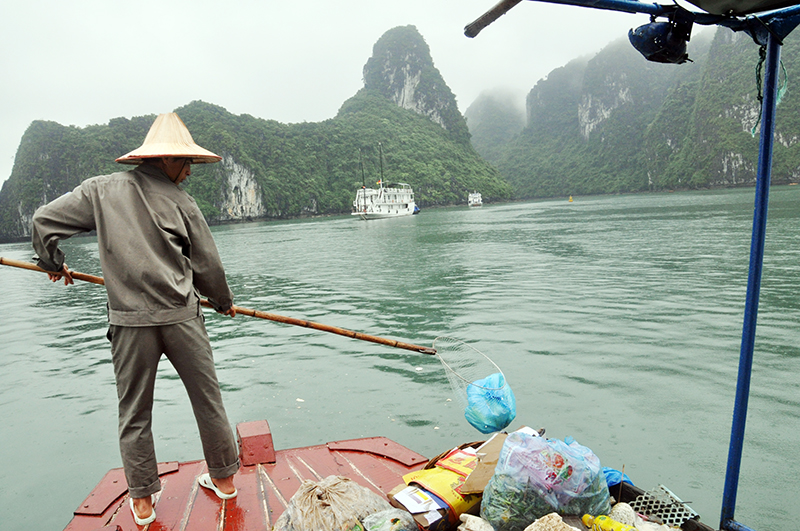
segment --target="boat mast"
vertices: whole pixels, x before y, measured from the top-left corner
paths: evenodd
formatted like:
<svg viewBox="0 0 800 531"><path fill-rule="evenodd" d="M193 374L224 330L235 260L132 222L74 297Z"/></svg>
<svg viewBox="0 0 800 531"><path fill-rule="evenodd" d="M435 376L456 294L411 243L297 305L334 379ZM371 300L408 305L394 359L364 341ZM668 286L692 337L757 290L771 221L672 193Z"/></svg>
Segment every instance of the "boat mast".
<svg viewBox="0 0 800 531"><path fill-rule="evenodd" d="M384 200L383 189L384 191L383 180L383 168L382 143L378 141L379 153L379 163L380 173L378 194L377 197L377 201L380 202Z"/></svg>
<svg viewBox="0 0 800 531"><path fill-rule="evenodd" d="M366 181L364 169L362 153L362 149L359 147L359 163L362 175L362 189L361 191L362 207L365 211L366 207Z"/></svg>
<svg viewBox="0 0 800 531"><path fill-rule="evenodd" d="M378 141L379 151L379 156L380 178L380 187L382 190L383 186L383 176L382 147L382 143Z"/></svg>

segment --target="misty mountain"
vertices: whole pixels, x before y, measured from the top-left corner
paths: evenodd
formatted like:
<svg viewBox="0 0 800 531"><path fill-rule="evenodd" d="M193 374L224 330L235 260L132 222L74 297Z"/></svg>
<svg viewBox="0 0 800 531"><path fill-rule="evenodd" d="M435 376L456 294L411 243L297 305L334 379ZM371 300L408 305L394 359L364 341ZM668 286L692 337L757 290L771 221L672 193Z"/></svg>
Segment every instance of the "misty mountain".
<svg viewBox="0 0 800 531"><path fill-rule="evenodd" d="M466 109L464 116L468 124L472 143L478 153L490 162L497 162L503 147L507 145L512 139L524 129L526 122L526 117L524 107L516 103L514 95L506 92L496 90L481 93L477 99Z"/></svg>
<svg viewBox="0 0 800 531"><path fill-rule="evenodd" d="M389 30L374 44L372 56L363 68L365 90L378 92L397 105L427 117L447 130L455 140L468 143L470 139L470 133L464 118L458 109L455 97L434 65L428 45L415 27L410 25Z"/></svg>
<svg viewBox="0 0 800 531"><path fill-rule="evenodd" d="M693 35L688 52L693 62L680 65L647 62L624 38L610 44L594 57L577 59L553 71L533 87L526 99L526 121L524 129L505 143L486 143L484 133L467 114L476 150L493 163L514 187L516 198L528 198L751 185L755 182L758 139L751 131L759 121L758 83L756 72L760 50L747 35L720 28ZM797 182L800 172L800 115L800 94L790 86L778 107L773 183ZM790 75L800 56L800 40L788 37L782 51L783 63ZM507 106L490 119L502 123L513 110Z"/></svg>
<svg viewBox="0 0 800 531"><path fill-rule="evenodd" d="M355 191L365 182L369 186L380 178L378 144L383 144L385 180L410 183L420 206L465 204L469 190L480 189L485 201L509 200L512 188L500 178L497 170L481 158L471 146L468 128L457 107L455 98L434 65L427 44L413 25L391 29L378 40L364 68L364 88L342 105L336 117L317 123L285 124L246 115L235 115L218 106L198 100L176 109L198 144L224 157L220 164L196 165L184 185L210 222L220 222L350 213ZM0 191L0 242L29 237L31 217L37 207L74 188L87 177L126 170L113 160L141 144L155 115L113 119L106 124L79 128L46 121L34 121L22 136L11 175Z"/></svg>

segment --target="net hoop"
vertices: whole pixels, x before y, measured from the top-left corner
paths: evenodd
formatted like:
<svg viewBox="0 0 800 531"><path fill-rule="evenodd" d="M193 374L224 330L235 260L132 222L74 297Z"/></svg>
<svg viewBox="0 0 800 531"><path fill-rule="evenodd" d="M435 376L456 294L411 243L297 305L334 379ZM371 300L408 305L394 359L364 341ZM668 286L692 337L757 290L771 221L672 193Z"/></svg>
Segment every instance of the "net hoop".
<svg viewBox="0 0 800 531"><path fill-rule="evenodd" d="M483 353L470 345L460 340L445 336L441 336L434 339L433 346L437 353L436 355L449 374L455 377L465 385L489 391L498 391L503 389L508 386L505 376L499 366ZM493 373L500 373L503 377L504 385L500 387L483 387L474 383L477 378L460 374L464 369L459 366L458 371L454 366L460 363L465 366L469 364L461 357L447 355L449 354L462 353L466 350L470 368L477 364L476 362L483 364L491 369L485 369L475 374L480 374L484 376Z"/></svg>

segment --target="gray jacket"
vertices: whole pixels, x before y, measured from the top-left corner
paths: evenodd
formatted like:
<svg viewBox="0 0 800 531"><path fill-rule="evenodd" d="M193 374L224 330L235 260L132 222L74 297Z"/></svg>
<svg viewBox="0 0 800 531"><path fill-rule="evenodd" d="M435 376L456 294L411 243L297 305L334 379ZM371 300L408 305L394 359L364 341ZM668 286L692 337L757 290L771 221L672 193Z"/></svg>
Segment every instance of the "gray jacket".
<svg viewBox="0 0 800 531"><path fill-rule="evenodd" d="M64 263L64 254L58 247L58 242L78 233L96 230L101 264L108 296L110 324L122 326L148 326L172 324L188 320L200 314L198 293L207 297L218 310L225 311L232 305L233 299L215 243L203 216L192 197L169 180L161 170L144 163L133 170L87 179L71 192L39 208L33 216L32 242L39 259L39 266L50 271L59 271Z"/></svg>

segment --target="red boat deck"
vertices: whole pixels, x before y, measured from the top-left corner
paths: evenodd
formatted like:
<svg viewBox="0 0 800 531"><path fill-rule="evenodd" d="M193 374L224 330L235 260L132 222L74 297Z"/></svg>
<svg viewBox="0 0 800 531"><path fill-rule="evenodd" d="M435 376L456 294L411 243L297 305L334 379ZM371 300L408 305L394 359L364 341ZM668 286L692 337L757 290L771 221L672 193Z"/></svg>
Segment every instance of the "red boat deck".
<svg viewBox="0 0 800 531"><path fill-rule="evenodd" d="M156 520L148 526L136 526L129 506L126 481L122 469L110 470L75 512L65 531L117 530L122 531L147 529L151 531L168 530L270 530L303 480L318 481L330 475L344 476L384 496L402 482L402 476L411 471L423 468L429 459L387 438L379 437L340 441L309 447L275 451L267 421L238 424L237 429L242 467L233 480L239 493L236 498L226 501L219 500L215 495L197 484L197 477L207 471L205 461L159 463L159 474L163 488L157 495Z"/></svg>

